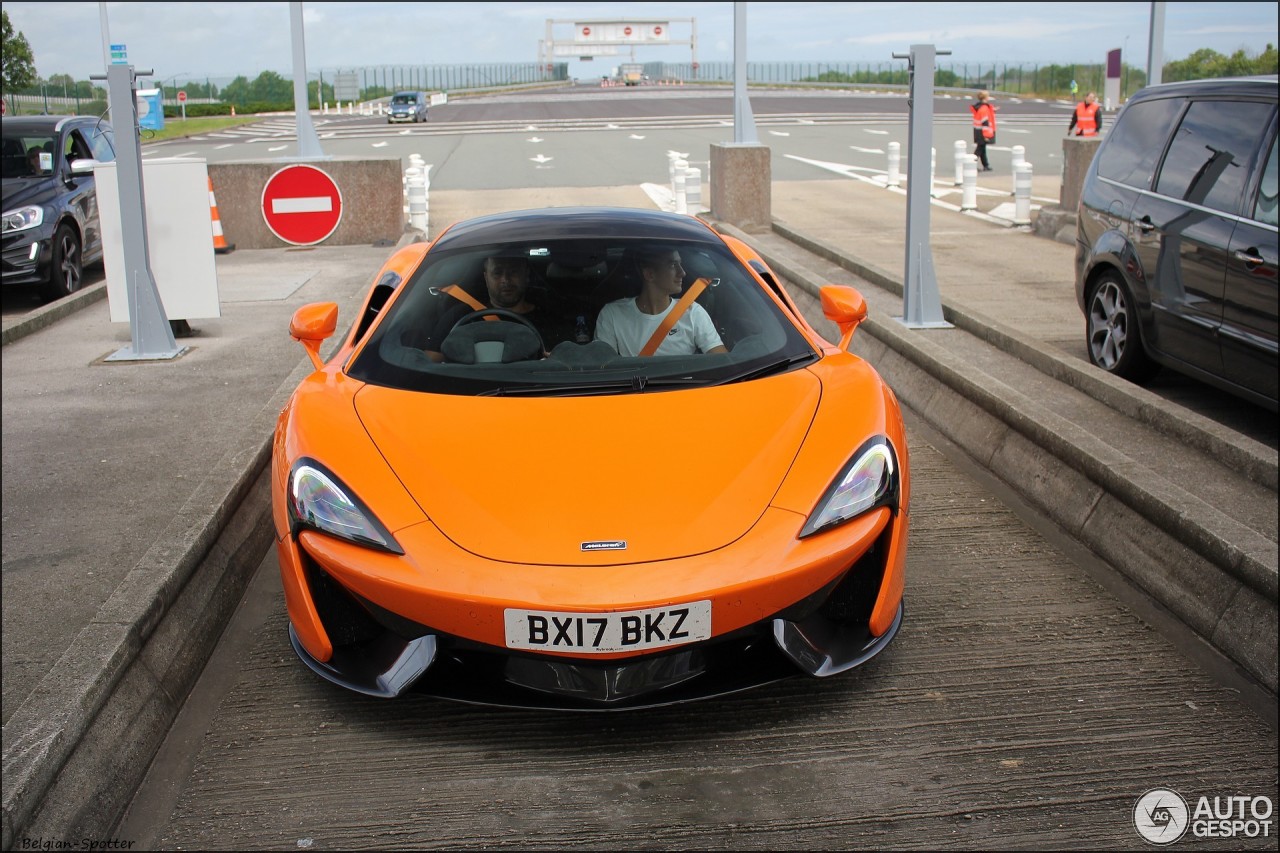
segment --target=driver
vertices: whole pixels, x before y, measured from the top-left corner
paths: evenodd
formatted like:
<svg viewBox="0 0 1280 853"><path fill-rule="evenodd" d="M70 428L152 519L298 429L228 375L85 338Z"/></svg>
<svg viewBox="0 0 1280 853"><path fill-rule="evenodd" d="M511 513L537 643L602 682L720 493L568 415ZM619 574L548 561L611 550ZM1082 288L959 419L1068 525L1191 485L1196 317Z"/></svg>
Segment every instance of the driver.
<svg viewBox="0 0 1280 853"><path fill-rule="evenodd" d="M539 318L538 306L529 299L529 283L530 275L528 253L508 248L486 258L483 267L483 275L486 287L487 304L483 303L457 285L442 288L441 292L451 297L453 304L442 309L422 347L433 361L444 361L439 345L459 320L470 313L487 308L503 309L524 316L536 325Z"/></svg>

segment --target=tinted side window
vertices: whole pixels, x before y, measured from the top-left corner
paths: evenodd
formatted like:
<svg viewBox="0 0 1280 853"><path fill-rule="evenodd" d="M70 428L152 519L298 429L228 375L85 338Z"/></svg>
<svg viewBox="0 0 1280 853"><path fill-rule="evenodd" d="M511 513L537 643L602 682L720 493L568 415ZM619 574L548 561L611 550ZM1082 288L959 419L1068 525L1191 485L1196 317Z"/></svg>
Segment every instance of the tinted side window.
<svg viewBox="0 0 1280 853"><path fill-rule="evenodd" d="M1272 105L1258 102L1202 101L1192 103L1177 130L1161 170L1155 190L1161 194L1230 213L1239 213L1243 191L1249 180L1249 169L1263 133L1268 126Z"/></svg>
<svg viewBox="0 0 1280 853"><path fill-rule="evenodd" d="M1099 154L1098 175L1140 189L1148 188L1169 134L1184 103L1183 99L1168 98L1130 104L1121 113Z"/></svg>
<svg viewBox="0 0 1280 853"><path fill-rule="evenodd" d="M1278 144L1280 138L1273 137L1271 149L1267 157L1267 161L1261 176L1257 199L1253 213L1253 219L1261 223L1277 226L1277 172Z"/></svg>

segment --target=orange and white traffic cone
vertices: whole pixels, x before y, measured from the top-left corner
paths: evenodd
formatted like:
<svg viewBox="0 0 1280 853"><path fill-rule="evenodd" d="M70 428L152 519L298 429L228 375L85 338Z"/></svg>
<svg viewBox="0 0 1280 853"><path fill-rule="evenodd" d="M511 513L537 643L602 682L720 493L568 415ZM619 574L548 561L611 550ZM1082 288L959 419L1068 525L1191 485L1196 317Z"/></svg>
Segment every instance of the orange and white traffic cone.
<svg viewBox="0 0 1280 853"><path fill-rule="evenodd" d="M224 235L216 201L214 195L211 177L208 177L209 200L211 211L213 243L215 252L221 254L229 253L235 249L234 244L229 244Z"/></svg>

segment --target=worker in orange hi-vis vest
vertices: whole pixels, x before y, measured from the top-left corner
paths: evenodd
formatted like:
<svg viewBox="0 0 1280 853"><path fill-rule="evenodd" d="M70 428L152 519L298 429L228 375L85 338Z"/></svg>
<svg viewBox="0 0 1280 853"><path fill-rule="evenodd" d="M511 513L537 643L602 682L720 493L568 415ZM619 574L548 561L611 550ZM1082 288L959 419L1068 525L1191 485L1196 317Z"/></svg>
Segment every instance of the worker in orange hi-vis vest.
<svg viewBox="0 0 1280 853"><path fill-rule="evenodd" d="M987 144L994 144L996 137L996 110L991 101L989 91L983 90L978 92L976 103L969 105L973 115L973 129L975 148L975 154L980 164L980 171L992 171L986 153Z"/></svg>
<svg viewBox="0 0 1280 853"><path fill-rule="evenodd" d="M1074 110L1068 130L1068 134L1074 133L1078 136L1097 136L1101 130L1102 120L1102 111L1094 92L1089 92L1086 96L1084 101L1078 104Z"/></svg>

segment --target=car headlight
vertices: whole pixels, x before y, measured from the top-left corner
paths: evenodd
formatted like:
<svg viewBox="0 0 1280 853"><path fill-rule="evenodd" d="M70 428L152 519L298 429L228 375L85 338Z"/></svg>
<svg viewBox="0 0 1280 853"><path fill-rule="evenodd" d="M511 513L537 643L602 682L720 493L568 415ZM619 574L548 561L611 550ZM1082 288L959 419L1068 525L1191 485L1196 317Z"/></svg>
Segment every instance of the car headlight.
<svg viewBox="0 0 1280 853"><path fill-rule="evenodd" d="M42 225L45 210L40 206L25 206L11 211L3 212L2 233L24 230Z"/></svg>
<svg viewBox="0 0 1280 853"><path fill-rule="evenodd" d="M899 472L895 452L887 438L879 435L863 444L828 488L799 534L801 538L845 522L875 508L887 506L896 512L899 499Z"/></svg>
<svg viewBox="0 0 1280 853"><path fill-rule="evenodd" d="M404 553L390 533L358 499L354 497L338 478L318 463L304 459L295 464L290 475L287 496L288 509L294 531L301 527L312 528L358 544L372 547L398 554Z"/></svg>

